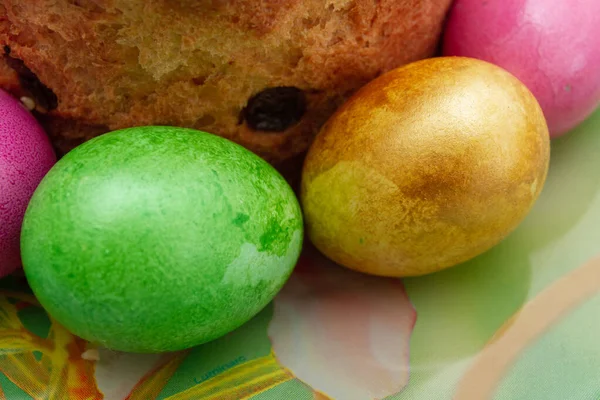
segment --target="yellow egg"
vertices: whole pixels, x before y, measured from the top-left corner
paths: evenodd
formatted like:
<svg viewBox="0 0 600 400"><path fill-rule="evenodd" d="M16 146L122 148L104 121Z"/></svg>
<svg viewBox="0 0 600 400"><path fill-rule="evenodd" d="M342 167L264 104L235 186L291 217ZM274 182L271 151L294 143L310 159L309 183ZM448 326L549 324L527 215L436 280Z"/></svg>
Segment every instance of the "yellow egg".
<svg viewBox="0 0 600 400"><path fill-rule="evenodd" d="M362 88L334 114L321 130L309 151L303 169L301 200L304 209L307 234L316 247L332 260L349 268L371 274L394 277L417 276L444 269L466 261L490 249L514 230L529 212L539 195L546 179L550 155L548 128L541 109L531 92L515 77L499 67L486 62L464 57L439 57L416 62L384 74Z"/></svg>

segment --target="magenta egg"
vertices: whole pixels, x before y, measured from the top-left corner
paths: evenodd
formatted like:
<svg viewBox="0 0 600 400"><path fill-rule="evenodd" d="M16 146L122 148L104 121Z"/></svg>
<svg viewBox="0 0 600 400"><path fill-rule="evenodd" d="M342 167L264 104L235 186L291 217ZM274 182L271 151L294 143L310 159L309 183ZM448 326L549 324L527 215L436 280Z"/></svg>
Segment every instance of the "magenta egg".
<svg viewBox="0 0 600 400"><path fill-rule="evenodd" d="M463 56L481 59L495 64L507 70L517 77L533 92L544 111L552 137L557 137L569 131L588 117L600 102L600 0L456 0L449 14L444 36L443 53L447 56Z"/></svg>
<svg viewBox="0 0 600 400"><path fill-rule="evenodd" d="M19 101L4 91L0 90L0 278L20 268L20 233L23 217L30 199L40 182L56 161L56 156L45 132L32 115Z"/></svg>

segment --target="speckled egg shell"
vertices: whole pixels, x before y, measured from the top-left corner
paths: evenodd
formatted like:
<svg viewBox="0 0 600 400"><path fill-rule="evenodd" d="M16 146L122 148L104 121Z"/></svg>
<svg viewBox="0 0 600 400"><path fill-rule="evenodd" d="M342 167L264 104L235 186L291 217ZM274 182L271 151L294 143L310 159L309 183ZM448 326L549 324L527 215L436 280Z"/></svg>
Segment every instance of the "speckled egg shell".
<svg viewBox="0 0 600 400"><path fill-rule="evenodd" d="M0 90L0 278L19 268L21 264L20 257L19 239L23 217L28 203L35 189L44 176L56 161L54 152L44 131L27 109L17 100L4 91Z"/></svg>
<svg viewBox="0 0 600 400"><path fill-rule="evenodd" d="M62 158L44 180L33 197L24 220L22 240L24 270L32 289L49 314L79 336L112 349L135 352L159 352L183 349L218 338L245 323L269 303L290 275L299 256L303 235L301 210L293 192L284 179L266 162L240 146L217 136L194 130L166 127L141 127L112 132L85 143Z"/></svg>

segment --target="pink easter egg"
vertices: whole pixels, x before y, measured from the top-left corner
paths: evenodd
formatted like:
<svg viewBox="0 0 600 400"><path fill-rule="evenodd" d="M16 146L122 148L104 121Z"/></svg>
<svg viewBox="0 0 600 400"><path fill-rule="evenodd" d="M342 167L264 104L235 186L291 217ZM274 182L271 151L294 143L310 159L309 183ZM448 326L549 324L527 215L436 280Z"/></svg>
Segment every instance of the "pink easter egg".
<svg viewBox="0 0 600 400"><path fill-rule="evenodd" d="M456 0L450 12L443 40L443 53L447 56L463 56L481 59L495 64L507 70L517 77L533 92L541 106L547 119L551 137L557 137L572 129L588 117L600 103L600 0Z"/></svg>
<svg viewBox="0 0 600 400"><path fill-rule="evenodd" d="M32 115L20 102L4 91L0 90L0 277L4 277L19 268L21 264L20 255L20 233L23 217L30 199L40 182L56 161L56 157L47 135Z"/></svg>

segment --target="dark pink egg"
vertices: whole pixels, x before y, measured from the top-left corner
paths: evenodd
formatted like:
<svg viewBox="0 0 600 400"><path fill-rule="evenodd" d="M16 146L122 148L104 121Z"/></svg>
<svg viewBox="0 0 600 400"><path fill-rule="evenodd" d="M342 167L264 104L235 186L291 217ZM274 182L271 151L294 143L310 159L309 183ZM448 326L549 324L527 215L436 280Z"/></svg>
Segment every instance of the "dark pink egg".
<svg viewBox="0 0 600 400"><path fill-rule="evenodd" d="M600 102L600 0L456 0L450 13L444 36L444 56L463 56L481 59L495 64L507 70L517 77L534 93L544 112L552 138L559 136L575 127L590 115Z"/></svg>
<svg viewBox="0 0 600 400"><path fill-rule="evenodd" d="M0 278L20 268L20 233L23 217L30 199L40 182L56 161L56 157L46 134L31 113L16 99L4 91L0 90Z"/></svg>

